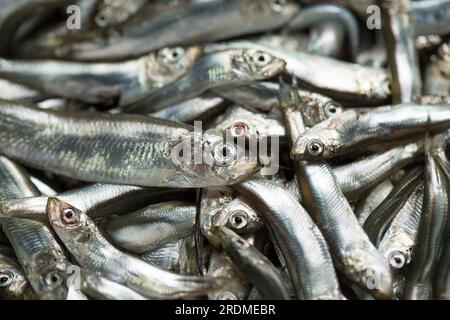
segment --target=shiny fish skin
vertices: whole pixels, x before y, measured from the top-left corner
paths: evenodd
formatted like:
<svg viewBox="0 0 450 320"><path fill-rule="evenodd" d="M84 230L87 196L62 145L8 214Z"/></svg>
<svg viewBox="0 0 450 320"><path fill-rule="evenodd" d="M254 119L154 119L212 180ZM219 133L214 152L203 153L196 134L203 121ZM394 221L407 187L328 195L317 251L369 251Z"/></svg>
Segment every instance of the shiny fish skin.
<svg viewBox="0 0 450 320"><path fill-rule="evenodd" d="M248 278L256 288L257 288L263 299L274 300L288 300L290 297L284 281L279 274L277 269L273 266L271 262L254 247L244 239L228 228L220 227L215 231L220 239L222 248L236 265Z"/></svg>
<svg viewBox="0 0 450 320"><path fill-rule="evenodd" d="M450 218L447 216L447 221L441 255L439 261L436 271L436 275L434 281L434 298L442 300L450 300ZM436 159L437 164L440 168L445 180L447 190L449 190L450 184L450 168L447 159L442 157L441 153Z"/></svg>
<svg viewBox="0 0 450 320"><path fill-rule="evenodd" d="M416 102L419 98L422 91L422 87L418 57L414 43L414 25L412 21L411 12L412 1L408 0L381 0L383 29L388 56L389 63L392 76L392 99L394 104Z"/></svg>
<svg viewBox="0 0 450 320"><path fill-rule="evenodd" d="M205 45L204 49L206 53L211 52L234 48L237 49L242 48L259 50L267 52L278 58L283 59L286 63L286 71L291 74L296 76L306 87L335 99L350 102L370 104L382 103L388 99L390 95L389 85L390 81L388 73L383 69L366 67L333 59L300 52L293 52L275 48L265 45L248 41L236 41L234 42ZM333 74L328 71L333 69Z"/></svg>
<svg viewBox="0 0 450 320"><path fill-rule="evenodd" d="M317 21L331 20L336 22L345 27L350 46L350 51L353 59L355 58L359 45L359 30L357 20L349 10L342 6L333 4L319 4L314 6L308 7L302 10L293 18L289 22L286 27L286 28L293 30L304 28L309 25L317 24Z"/></svg>
<svg viewBox="0 0 450 320"><path fill-rule="evenodd" d="M334 175L328 165L323 162L299 163L300 174L299 183L303 204L318 225L326 240L337 266L350 280L371 293L375 298L388 299L392 297L392 281L389 268L363 231L347 201L337 185ZM374 281L376 285L372 286Z"/></svg>
<svg viewBox="0 0 450 320"><path fill-rule="evenodd" d="M0 79L0 99L5 100L11 100L23 102L36 102L42 100L47 96L37 91L22 85L17 84L6 80Z"/></svg>
<svg viewBox="0 0 450 320"><path fill-rule="evenodd" d="M270 0L213 0L211 1L196 1L191 4L184 5L148 21L123 29L121 35L112 37L103 42L97 43L91 41L71 44L59 54L59 58L88 61L103 60L121 60L139 56L151 51L175 44L183 45L207 41L212 41L274 29L283 25L298 11L298 5L292 1L287 1L279 4Z"/></svg>
<svg viewBox="0 0 450 320"><path fill-rule="evenodd" d="M415 23L415 35L424 35L431 34L444 35L450 33L450 26L449 22L450 18L450 0L424 0L412 2L411 4L413 12L413 19Z"/></svg>
<svg viewBox="0 0 450 320"><path fill-rule="evenodd" d="M66 269L69 263L61 247L53 235L48 226L40 222L22 219L10 218L2 221L2 229L12 246L32 288L40 299L49 300L61 300L65 299L67 295L66 276ZM37 191L22 168L19 167L5 157L0 157L0 181L1 185L0 196L3 200L11 197L20 197L37 195Z"/></svg>
<svg viewBox="0 0 450 320"><path fill-rule="evenodd" d="M416 244L417 233L421 216L423 197L423 184L412 193L393 219L389 227L386 231L378 246L378 250L386 259L389 263L393 271L393 275L394 281L393 285L395 296L399 298L403 296L403 292L405 279L405 271L410 263L412 258L414 248Z"/></svg>
<svg viewBox="0 0 450 320"><path fill-rule="evenodd" d="M379 154L372 155L361 160L345 165L338 166L333 168L334 175L339 183L339 185L347 199L352 200L359 198L370 189L396 171L415 161L422 155L423 151L422 143L414 143L404 146L398 147Z"/></svg>
<svg viewBox="0 0 450 320"><path fill-rule="evenodd" d="M16 258L0 251L0 299L11 300L22 299L32 297L33 294L29 286L29 283L22 268Z"/></svg>
<svg viewBox="0 0 450 320"><path fill-rule="evenodd" d="M83 270L81 274L81 290L89 296L96 299L101 300L147 300L145 297L126 287L113 281L111 281L94 273Z"/></svg>
<svg viewBox="0 0 450 320"><path fill-rule="evenodd" d="M378 246L384 234L395 216L405 203L410 195L422 182L422 170L420 167L416 167L409 172L404 176L380 205L374 209L365 221L363 227L371 241Z"/></svg>
<svg viewBox="0 0 450 320"><path fill-rule="evenodd" d="M155 53L149 54L138 59L116 63L86 63L45 60L37 61L10 60L0 59L0 77L15 82L37 89L49 94L69 98L80 99L86 103L97 104L111 107L130 104L146 96L150 92L176 80L190 69L201 50L197 47L183 48L177 47L173 48L165 48Z"/></svg>
<svg viewBox="0 0 450 320"><path fill-rule="evenodd" d="M47 11L60 7L68 6L66 5L72 1L68 0L23 0L4 0L2 3L2 9L0 13L0 51L3 53L9 49L8 46L13 38L20 24L28 19L33 12L38 9L42 10L43 9Z"/></svg>
<svg viewBox="0 0 450 320"><path fill-rule="evenodd" d="M386 231L378 246L380 252L389 262L392 267L398 269L402 269L410 263L414 246L416 242L416 238L421 214L423 198L423 185L421 185L411 194L393 219L389 227Z"/></svg>
<svg viewBox="0 0 450 320"><path fill-rule="evenodd" d="M214 161L210 166L206 163L197 166L191 161L172 162L171 152L175 145L181 147L183 142L195 140L210 145L223 139L215 135L192 136L192 127L143 116L97 114L94 119L89 113L43 111L35 108L6 102L1 104L0 119L1 138L0 149L3 153L34 167L82 180L100 182L149 186L180 187L197 187L228 184L238 181L257 169L257 164L252 164L243 149L230 145L235 160L229 161L227 165L217 166L218 161L223 161L221 153L213 152ZM17 139L27 144L12 144L7 142Z"/></svg>
<svg viewBox="0 0 450 320"><path fill-rule="evenodd" d="M338 299L342 297L336 277L327 245L322 235L307 213L293 196L285 192L283 188L272 182L251 180L232 186L249 201L251 206L262 215L271 234L272 239L281 249L289 271L289 276L295 289L297 298L309 300L314 299Z"/></svg>
<svg viewBox="0 0 450 320"><path fill-rule="evenodd" d="M109 219L105 226L105 231L113 242L118 246L134 253L140 254L157 249L169 243L180 239L186 236L193 231L195 222L195 206L176 201L155 204L135 212Z"/></svg>
<svg viewBox="0 0 450 320"><path fill-rule="evenodd" d="M212 300L243 300L247 298L250 292L251 285L246 277L231 260L226 253L214 251L209 260L207 276L224 277L228 279L224 287L220 290L208 294L208 298Z"/></svg>
<svg viewBox="0 0 450 320"><path fill-rule="evenodd" d="M156 202L175 197L181 198L185 195L189 195L189 191L185 189L146 188L134 186L107 184L102 184L98 183L74 189L69 190L58 195L61 200L73 204L92 218L96 218L108 216L112 214L120 215L139 209L152 202ZM16 199L12 199L0 201L0 217L16 217L47 220L46 208L48 197L39 196Z"/></svg>
<svg viewBox="0 0 450 320"><path fill-rule="evenodd" d="M123 108L123 112L146 114L160 110L183 101L197 96L212 88L234 84L247 83L273 77L284 69L285 64L283 60L274 57L264 51L232 49L211 54L204 57L195 64L190 72L171 84L167 85L128 107Z"/></svg>
<svg viewBox="0 0 450 320"><path fill-rule="evenodd" d="M386 180L382 182L377 186L368 194L366 198L361 200L357 205L355 209L355 213L357 217L360 224L363 225L366 219L377 206L383 202L386 197L387 197L394 187L390 179L386 179Z"/></svg>
<svg viewBox="0 0 450 320"><path fill-rule="evenodd" d="M291 151L291 157L296 159L305 160L327 159L353 150L361 146L403 138L407 138L414 134L419 134L429 130L442 130L450 127L450 109L445 105L425 105L403 104L392 107L388 106L376 108L372 111L364 113L358 112L354 110L346 111L322 122L300 136ZM307 150L309 143L317 145L318 152L313 155Z"/></svg>
<svg viewBox="0 0 450 320"><path fill-rule="evenodd" d="M158 249L151 251L149 251L141 255L141 259L164 270L178 273L180 270L180 253L181 247L183 240L172 242L162 246Z"/></svg>
<svg viewBox="0 0 450 320"><path fill-rule="evenodd" d="M131 289L149 298L180 298L186 296L202 295L223 285L222 279L216 278L181 276L157 268L135 257L122 252L110 245L87 215L66 203L62 202L56 198L49 198L47 211L51 225L68 250L75 256L80 265L90 271L96 272L108 279L126 285ZM63 214L69 209L73 215L70 219Z"/></svg>
<svg viewBox="0 0 450 320"><path fill-rule="evenodd" d="M436 135L431 143L426 154L425 180L423 204L417 239L417 243L412 261L406 277L405 290L405 294L404 298L415 300L432 299L434 291L433 284L438 262L439 255L442 251L442 246L447 224L449 200L448 197L448 191L445 184L445 178L435 159L437 153L443 152L441 143L443 139L443 135Z"/></svg>
<svg viewBox="0 0 450 320"><path fill-rule="evenodd" d="M340 58L343 54L344 48L345 34L344 27L337 22L331 21L319 24L311 29L310 34L310 40L306 52L317 55L322 56L334 58Z"/></svg>
<svg viewBox="0 0 450 320"><path fill-rule="evenodd" d="M187 123L191 123L196 120L200 120L215 115L222 110L225 104L225 99L221 98L209 93L205 93L205 94L165 108L159 111L150 113L151 116L158 118L176 122Z"/></svg>

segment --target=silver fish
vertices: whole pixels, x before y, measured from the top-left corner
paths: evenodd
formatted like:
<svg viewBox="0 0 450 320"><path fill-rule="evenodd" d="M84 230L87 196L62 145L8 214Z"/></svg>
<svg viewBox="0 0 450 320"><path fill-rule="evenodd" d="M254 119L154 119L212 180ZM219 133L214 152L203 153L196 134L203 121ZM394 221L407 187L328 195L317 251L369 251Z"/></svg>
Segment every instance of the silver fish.
<svg viewBox="0 0 450 320"><path fill-rule="evenodd" d="M47 210L50 223L67 248L76 258L82 267L90 271L96 272L108 279L125 285L148 298L180 298L186 296L202 295L219 288L223 285L223 279L208 277L182 276L159 269L135 257L122 252L113 247L103 236L92 221L86 214L70 205L55 198L49 198Z"/></svg>
<svg viewBox="0 0 450 320"><path fill-rule="evenodd" d="M233 186L233 187L247 199L252 207L263 216L265 223L271 234L272 239L282 251L297 298L304 299L341 299L341 294L332 263L328 248L322 235L307 213L293 196L288 193L278 184L268 181L250 180Z"/></svg>
<svg viewBox="0 0 450 320"><path fill-rule="evenodd" d="M148 186L181 187L198 187L233 183L256 171L259 165L250 159L246 151L232 143L225 144L222 137L212 134L200 134L193 132L193 127L144 116L98 114L94 117L88 113L48 111L12 103L1 103L0 119L1 137L4 144L0 144L0 149L3 153L34 167L82 180L90 181ZM20 145L8 143L17 139L29 142ZM193 152L191 143L205 151L201 153L196 148ZM200 165L196 159L200 155L203 160Z"/></svg>
<svg viewBox="0 0 450 320"><path fill-rule="evenodd" d="M41 91L51 95L81 100L86 103L97 104L111 107L130 104L141 99L153 91L174 81L189 70L200 53L200 49L196 47L185 48L180 47L162 49L155 53L151 53L137 59L115 63L88 63L45 60L37 61L10 60L0 59L0 77Z"/></svg>
<svg viewBox="0 0 450 320"><path fill-rule="evenodd" d="M433 298L433 285L439 260L439 256L442 251L443 242L446 230L448 214L448 191L446 185L445 179L437 159L445 159L443 143L445 137L441 134L435 136L427 141L424 194L423 199L423 203L417 238L417 244L414 250L414 255L407 273L406 277L404 298L408 299L417 300L429 299Z"/></svg>
<svg viewBox="0 0 450 320"><path fill-rule="evenodd" d="M107 279L96 274L88 271L83 270L81 274L81 290L85 293L90 297L101 300L146 300L146 298L138 293L120 284L113 281Z"/></svg>
<svg viewBox="0 0 450 320"><path fill-rule="evenodd" d="M117 245L134 253L140 254L157 249L169 243L180 239L186 236L192 232L194 228L196 211L195 206L185 203L177 201L171 201L152 205L135 212L113 218L108 220L104 228L112 241Z"/></svg>
<svg viewBox="0 0 450 320"><path fill-rule="evenodd" d="M243 48L264 51L286 62L286 71L295 76L305 85L307 89L313 89L318 92L339 100L361 104L379 104L388 99L390 95L390 91L389 87L390 81L389 76L385 69L366 67L330 58L299 52L291 52L258 43L247 41L234 41L236 42L212 44L206 45L204 49L206 53L211 52L234 48L235 49ZM332 74L328 70L333 70Z"/></svg>
<svg viewBox="0 0 450 320"><path fill-rule="evenodd" d="M298 159L325 159L349 152L358 148L379 142L390 141L396 139L407 138L414 134L419 134L429 130L442 130L450 127L450 109L445 105L425 105L403 104L393 107L388 106L376 108L372 111L364 113L353 110L346 111L322 122L300 136L291 151L291 157Z"/></svg>
<svg viewBox="0 0 450 320"><path fill-rule="evenodd" d="M220 227L213 232L218 234L222 248L236 265L248 278L258 290L264 299L279 300L288 300L290 296L285 284L278 271L269 260L247 241L226 227Z"/></svg>
<svg viewBox="0 0 450 320"><path fill-rule="evenodd" d="M202 58L194 65L191 71L176 81L163 87L137 102L120 110L129 113L138 113L145 114L157 111L191 98L198 96L211 89L232 84L235 85L254 82L255 81L270 78L283 71L285 64L283 60L274 57L264 51L239 49L232 49L219 52L213 53Z"/></svg>

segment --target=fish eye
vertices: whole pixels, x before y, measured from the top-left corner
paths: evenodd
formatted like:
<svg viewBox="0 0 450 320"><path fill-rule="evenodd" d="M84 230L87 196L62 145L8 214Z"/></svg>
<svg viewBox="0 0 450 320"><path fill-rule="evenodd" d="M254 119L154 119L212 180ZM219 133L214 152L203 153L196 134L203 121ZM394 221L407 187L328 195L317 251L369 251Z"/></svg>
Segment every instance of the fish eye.
<svg viewBox="0 0 450 320"><path fill-rule="evenodd" d="M313 140L312 140L308 143L307 148L308 153L312 156L318 156L323 153L324 148L323 143L320 141L315 139Z"/></svg>
<svg viewBox="0 0 450 320"><path fill-rule="evenodd" d="M217 296L217 300L239 300L239 298L233 293L229 291L224 291Z"/></svg>
<svg viewBox="0 0 450 320"><path fill-rule="evenodd" d="M108 25L110 19L111 13L105 12L101 13L99 13L95 18L95 23L100 27L104 27Z"/></svg>
<svg viewBox="0 0 450 320"><path fill-rule="evenodd" d="M281 11L283 7L287 5L288 1L286 0L273 0L272 5L273 9L276 11Z"/></svg>
<svg viewBox="0 0 450 320"><path fill-rule="evenodd" d="M270 63L272 59L272 57L268 54L267 53L258 51L253 56L253 60L256 66L259 67L263 67Z"/></svg>
<svg viewBox="0 0 450 320"><path fill-rule="evenodd" d="M213 156L217 163L222 164L226 164L234 160L235 156L237 152L235 146L230 144L224 144L218 143L213 149Z"/></svg>
<svg viewBox="0 0 450 320"><path fill-rule="evenodd" d="M406 258L404 254L402 252L398 251L394 251L390 253L388 259L389 263L393 268L400 269L404 267L406 263Z"/></svg>
<svg viewBox="0 0 450 320"><path fill-rule="evenodd" d="M49 271L45 276L45 282L49 287L54 288L58 287L59 286L63 283L63 277L59 271Z"/></svg>
<svg viewBox="0 0 450 320"><path fill-rule="evenodd" d="M180 59L184 56L185 52L185 50L181 47L175 47L173 48L165 48L161 50L159 54L163 62L169 64L173 64L179 62Z"/></svg>
<svg viewBox="0 0 450 320"><path fill-rule="evenodd" d="M329 117L331 117L341 112L341 107L340 107L333 103L327 103L325 106L325 114Z"/></svg>
<svg viewBox="0 0 450 320"><path fill-rule="evenodd" d="M80 219L78 214L77 214L73 208L67 208L63 210L62 215L62 220L67 224L74 224L78 223Z"/></svg>
<svg viewBox="0 0 450 320"><path fill-rule="evenodd" d="M14 277L13 273L12 273L9 271L1 271L0 274L0 287L5 287L9 286L12 282Z"/></svg>
<svg viewBox="0 0 450 320"><path fill-rule="evenodd" d="M235 229L239 230L245 227L248 223L248 219L247 215L244 211L238 210L232 213L229 218L229 223L232 228Z"/></svg>
<svg viewBox="0 0 450 320"><path fill-rule="evenodd" d="M231 133L234 137L238 137L243 136L247 133L249 128L248 125L242 122L237 122L236 124L235 122L231 128Z"/></svg>

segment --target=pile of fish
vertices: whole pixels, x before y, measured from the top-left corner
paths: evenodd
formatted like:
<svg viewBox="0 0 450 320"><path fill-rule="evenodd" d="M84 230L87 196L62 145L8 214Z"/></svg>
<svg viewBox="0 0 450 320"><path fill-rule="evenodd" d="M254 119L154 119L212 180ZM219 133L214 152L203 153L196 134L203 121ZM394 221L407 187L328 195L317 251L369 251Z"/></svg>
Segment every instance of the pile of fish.
<svg viewBox="0 0 450 320"><path fill-rule="evenodd" d="M0 299L207 299L218 300L291 299L450 299L450 164L445 151L450 139L450 0L351 0L347 1L275 0L1 0L0 15Z"/></svg>

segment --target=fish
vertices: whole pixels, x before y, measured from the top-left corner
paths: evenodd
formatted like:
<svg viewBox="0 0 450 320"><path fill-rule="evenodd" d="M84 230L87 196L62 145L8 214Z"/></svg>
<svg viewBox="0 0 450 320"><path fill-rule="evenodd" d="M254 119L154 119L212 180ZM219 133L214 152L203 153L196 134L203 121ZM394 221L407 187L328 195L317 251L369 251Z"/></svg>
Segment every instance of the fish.
<svg viewBox="0 0 450 320"><path fill-rule="evenodd" d="M247 49L260 50L268 53L286 62L286 72L295 76L306 89L315 91L335 99L340 102L344 102L359 105L375 105L388 101L391 94L389 87L390 83L390 77L386 70L382 68L363 67L357 64L345 62L339 60L301 52L292 52L249 41L240 40L239 41L207 44L204 47L205 54L217 51L229 49ZM328 71L333 69L333 74Z"/></svg>
<svg viewBox="0 0 450 320"><path fill-rule="evenodd" d="M160 298L174 299L189 296L203 295L210 291L220 288L223 284L224 279L211 277L184 276L168 272L153 266L138 258L120 251L110 244L104 237L91 219L83 212L56 198L49 198L47 209L50 224L66 247L76 258L82 267L96 273L110 280L124 285L148 298Z"/></svg>
<svg viewBox="0 0 450 320"><path fill-rule="evenodd" d="M174 241L162 246L158 249L145 252L141 256L142 260L143 260L164 270L179 273L180 271L180 253L182 244L185 239L180 239L182 240Z"/></svg>
<svg viewBox="0 0 450 320"><path fill-rule="evenodd" d="M26 219L14 218L9 218L2 221L1 225L2 229L12 246L19 262L22 267L31 287L36 294L38 298L45 300L65 300L68 291L67 284L67 275L66 270L70 263L62 248L46 223ZM19 166L7 158L2 156L0 159L0 198L3 199L34 196L38 194L38 190L34 187L24 169Z"/></svg>
<svg viewBox="0 0 450 320"><path fill-rule="evenodd" d="M359 224L350 205L341 190L334 173L329 164L324 161L309 162L296 160L294 164L296 176L303 205L323 235L338 270L345 274L348 280L380 299L389 299L392 295L392 281L389 268L370 241ZM292 112L292 105L297 105L298 99L295 89L282 82L280 93L280 103L283 109L284 121L291 145L296 141L296 137L306 131L301 114Z"/></svg>
<svg viewBox="0 0 450 320"><path fill-rule="evenodd" d="M410 196L421 184L423 171L421 167L415 167L404 176L392 190L389 194L370 214L364 222L363 227L368 236L375 245L379 245L380 241L394 218L398 213Z"/></svg>
<svg viewBox="0 0 450 320"><path fill-rule="evenodd" d="M393 183L390 179L386 179L375 187L370 192L365 198L361 199L356 206L355 210L355 214L357 217L360 224L363 225L368 216L371 214L374 209L380 205L383 200L387 197L394 187Z"/></svg>
<svg viewBox="0 0 450 320"><path fill-rule="evenodd" d="M26 86L21 85L7 80L1 79L0 82L0 99L5 100L10 100L22 102L36 103L46 98L46 95L36 90L34 90Z"/></svg>
<svg viewBox="0 0 450 320"><path fill-rule="evenodd" d="M432 137L428 137L426 142L425 177L423 203L417 238L417 244L414 250L413 257L408 270L406 277L404 293L404 298L414 300L421 300L433 298L434 292L433 284L436 271L439 260L439 256L442 251L443 241L446 230L448 215L448 192L445 183L445 178L435 158L445 159L443 144L444 140L443 134Z"/></svg>
<svg viewBox="0 0 450 320"><path fill-rule="evenodd" d="M150 116L175 122L191 124L195 121L200 121L216 115L222 111L227 104L224 98L215 95L208 92L199 96L165 108L161 110L150 113Z"/></svg>
<svg viewBox="0 0 450 320"><path fill-rule="evenodd" d="M134 291L122 285L91 272L83 270L81 274L81 290L89 296L99 300L147 300L145 297Z"/></svg>
<svg viewBox="0 0 450 320"><path fill-rule="evenodd" d="M106 222L104 229L113 243L120 247L137 254L141 254L158 249L167 244L178 240L188 235L194 230L196 209L194 205L178 201L170 201L161 203L154 204L135 212L124 215L111 218Z"/></svg>
<svg viewBox="0 0 450 320"><path fill-rule="evenodd" d="M50 60L42 60L36 61L0 59L0 77L13 82L18 83L51 95L79 100L85 103L100 105L109 108L126 105L138 101L153 91L176 80L191 69L194 62L200 55L200 47L174 47L172 48L165 48L133 60L113 63L88 63Z"/></svg>
<svg viewBox="0 0 450 320"><path fill-rule="evenodd" d="M285 284L278 271L267 258L248 242L233 231L225 227L219 227L213 232L218 234L222 248L236 265L248 278L257 289L263 299L276 300L286 300L290 299L290 294Z"/></svg>
<svg viewBox="0 0 450 320"><path fill-rule="evenodd" d="M189 72L174 82L157 90L136 102L119 110L122 112L146 114L164 109L166 107L182 102L187 99L193 98L200 95L213 88L231 84L236 85L242 83L248 83L273 77L284 70L285 62L263 51L240 49L231 49L206 55L197 62Z"/></svg>
<svg viewBox="0 0 450 320"><path fill-rule="evenodd" d="M281 2L269 0L212 0L210 1L197 1L176 7L159 15L152 19L123 28L119 34L115 34L103 39L103 41L92 41L93 37L102 39L100 32L91 33L86 36L87 40L75 41L71 43L57 38L51 42L62 43L63 50L54 45L53 55L60 59L83 61L99 61L124 60L140 56L149 52L173 45L186 45L229 38L272 30L282 26L299 10L298 3L289 0Z"/></svg>
<svg viewBox="0 0 450 320"><path fill-rule="evenodd" d="M34 294L31 288L24 272L22 268L17 260L14 256L14 254L4 252L0 252L0 299L7 300L16 300L29 298L33 298Z"/></svg>
<svg viewBox="0 0 450 320"><path fill-rule="evenodd" d="M294 17L288 23L285 28L291 31L302 29L308 26L313 26L318 24L318 21L334 21L327 24L338 29L340 27L344 28L348 39L352 59L355 60L355 58L359 48L359 37L360 39L358 24L357 20L349 10L343 6L336 4L319 4L307 7L302 10Z"/></svg>
<svg viewBox="0 0 450 320"><path fill-rule="evenodd" d="M21 24L25 21L35 12L43 11L46 12L66 6L72 1L68 0L22 0L20 1L6 0L2 2L2 9L0 15L0 51L4 54L12 49L8 47L11 43L17 30Z"/></svg>
<svg viewBox="0 0 450 320"><path fill-rule="evenodd" d="M399 104L401 105L380 107L368 112L358 112L354 110L345 111L326 120L299 136L291 151L291 158L302 160L308 160L327 159L350 152L362 146L405 138L423 133L428 130L437 131L450 127L450 109L445 105L433 105Z"/></svg>
<svg viewBox="0 0 450 320"><path fill-rule="evenodd" d="M405 203L395 216L383 236L378 246L380 253L386 258L390 265L394 275L394 282L393 286L396 297L402 297L405 278L405 271L410 263L412 258L413 252L416 242L423 201L423 185L420 185L408 198Z"/></svg>
<svg viewBox="0 0 450 320"><path fill-rule="evenodd" d="M414 23L413 25L411 10L412 1L406 0L392 2L391 0L381 1L383 29L392 79L391 85L392 89L392 104L417 102L422 92L422 87L418 57L414 42Z"/></svg>
<svg viewBox="0 0 450 320"><path fill-rule="evenodd" d="M333 172L337 180L342 191L348 200L353 200L362 197L367 191L371 189L383 180L398 170L410 164L418 161L423 154L423 142L419 141L395 148L380 153L365 157L360 160L339 166L333 167Z"/></svg>
<svg viewBox="0 0 450 320"><path fill-rule="evenodd" d="M96 25L101 28L105 28L117 26L123 23L139 12L147 4L147 0L116 1L104 1L100 1L94 20Z"/></svg>
<svg viewBox="0 0 450 320"><path fill-rule="evenodd" d="M208 298L212 300L243 300L247 298L251 289L251 285L245 276L226 254L222 252L214 251L210 256L207 275L219 277L226 277L228 280L225 286L220 290L208 294Z"/></svg>
<svg viewBox="0 0 450 320"><path fill-rule="evenodd" d="M213 127L218 130L225 136L228 134L235 138L244 137L251 139L256 139L261 140L271 138L275 138L279 139L285 136L285 132L284 128L278 119L272 117L267 115L250 111L240 106L232 105L224 112L213 121L217 124Z"/></svg>
<svg viewBox="0 0 450 320"><path fill-rule="evenodd" d="M97 182L146 186L183 187L197 187L227 184L236 182L258 170L258 163L249 158L246 151L240 147L229 143L225 144L222 137L212 134L199 134L194 132L193 127L144 116L122 114L118 115L99 113L93 118L90 113L60 112L46 110L4 101L1 105L0 119L1 137L4 144L0 144L0 149L2 153L33 167L81 180ZM16 139L29 142L20 145L7 143ZM192 141L195 147L207 148L205 152L190 149ZM201 164L196 164L200 155L202 159ZM197 160L193 161L194 155Z"/></svg>
<svg viewBox="0 0 450 320"><path fill-rule="evenodd" d="M297 298L306 300L317 299L340 299L342 295L336 276L327 244L321 233L310 217L297 200L276 183L264 180L250 180L231 186L248 200L250 205L261 214L271 236L272 241L279 247L285 260L291 281Z"/></svg>

